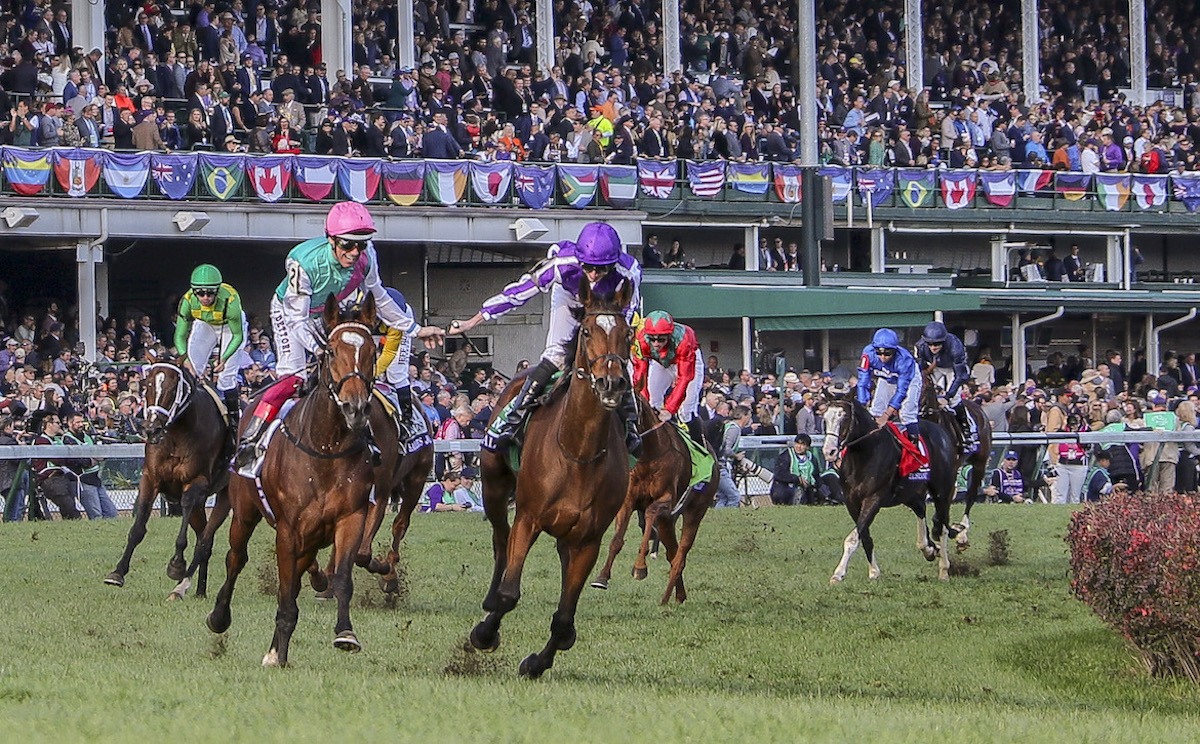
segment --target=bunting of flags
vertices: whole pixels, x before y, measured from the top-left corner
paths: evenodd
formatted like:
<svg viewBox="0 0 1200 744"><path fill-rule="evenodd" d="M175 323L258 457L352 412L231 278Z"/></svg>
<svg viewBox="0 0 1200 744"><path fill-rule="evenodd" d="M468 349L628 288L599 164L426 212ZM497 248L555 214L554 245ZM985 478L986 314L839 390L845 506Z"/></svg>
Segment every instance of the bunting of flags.
<svg viewBox="0 0 1200 744"><path fill-rule="evenodd" d="M896 173L897 187L902 201L910 208L926 207L933 203L933 196L935 192L934 171L927 169L899 169Z"/></svg>
<svg viewBox="0 0 1200 744"><path fill-rule="evenodd" d="M525 206L535 209L541 209L547 207L554 193L555 177L555 168L551 166L542 166L518 163L515 167L515 185L518 197Z"/></svg>
<svg viewBox="0 0 1200 744"><path fill-rule="evenodd" d="M564 201L571 206L580 209L589 206L594 198L596 191L599 167L595 165L573 165L561 164L557 166L561 191Z"/></svg>
<svg viewBox="0 0 1200 744"><path fill-rule="evenodd" d="M735 190L752 194L765 194L770 187L769 170L769 163L752 163L728 162L726 180Z"/></svg>
<svg viewBox="0 0 1200 744"><path fill-rule="evenodd" d="M77 197L84 196L90 192L98 181L101 173L101 165L104 151L78 148L72 149L57 149L53 151L53 166L59 185L68 196Z"/></svg>
<svg viewBox="0 0 1200 744"><path fill-rule="evenodd" d="M795 165L775 163L773 169L776 194L780 201L786 203L799 203L802 197L801 180L801 168Z"/></svg>
<svg viewBox="0 0 1200 744"><path fill-rule="evenodd" d="M202 191L221 201L241 197L247 180L257 199L270 204L286 197L293 180L301 197L318 202L337 196L364 202L386 199L403 207L425 200L445 204L461 204L469 181L476 201L486 204L504 204L515 194L523 206L537 210L550 206L557 188L564 203L580 209L592 205L599 191L605 205L620 209L635 206L638 196L667 200L675 192L679 161L642 160L635 166L415 160L392 161L280 154L256 156L216 153L135 153L77 148L30 149L0 146L0 169L12 192L25 197L45 193L53 173L57 193L79 198L94 192L101 177L113 195L128 199L146 195L181 201L194 195L197 177L203 184ZM1056 194L1071 201L1093 198L1108 211L1123 211L1132 200L1139 210L1165 211L1171 199L1182 203L1189 212L1200 212L1200 172L1169 175L1109 173L1089 174L1040 170L988 171L903 168L848 168L829 165L818 168L818 174L831 179L833 203L845 203L854 187L864 203L879 207L894 195L909 208L931 207L939 190L948 209L971 207L976 191L981 189L989 205L1010 208L1021 195ZM736 163L713 161L686 161L686 175L692 196L716 198L727 185L738 192L762 195L773 187L779 202L794 204L802 201L800 167L789 163ZM149 179L156 187L147 193Z"/></svg>
<svg viewBox="0 0 1200 744"><path fill-rule="evenodd" d="M425 162L420 160L390 162L386 161L380 163L384 192L388 199L400 206L411 206L419 200L424 182Z"/></svg>
<svg viewBox="0 0 1200 744"><path fill-rule="evenodd" d="M599 185L603 198L611 207L624 209L632 207L636 203L638 185L637 180L637 167L629 165L601 165L599 175Z"/></svg>
<svg viewBox="0 0 1200 744"><path fill-rule="evenodd" d="M979 171L979 180L988 203L1001 207L1008 207L1012 205L1017 192L1016 177L1014 171Z"/></svg>
<svg viewBox="0 0 1200 744"><path fill-rule="evenodd" d="M677 160L665 161L642 160L637 163L638 177L642 191L647 196L660 199L669 199L674 187L678 172Z"/></svg>
<svg viewBox="0 0 1200 744"><path fill-rule="evenodd" d="M708 161L694 161L688 160L686 170L690 188L694 196L702 198L711 198L720 194L725 184L725 161L718 160Z"/></svg>
<svg viewBox="0 0 1200 744"><path fill-rule="evenodd" d="M1123 210L1131 192L1131 179L1129 174L1113 173L1100 173L1095 176L1096 191L1098 200L1103 204L1106 211L1119 211Z"/></svg>
<svg viewBox="0 0 1200 744"><path fill-rule="evenodd" d="M456 204L461 200L465 190L468 178L468 163L464 161L427 161L425 176L425 185L429 200L440 203L447 206Z"/></svg>
<svg viewBox="0 0 1200 744"><path fill-rule="evenodd" d="M495 161L491 162L471 162L470 172L472 187L477 198L484 203L491 204L498 203L509 198L513 175L513 163L509 161Z"/></svg>
<svg viewBox="0 0 1200 744"><path fill-rule="evenodd" d="M1132 178L1131 190L1136 203L1141 210L1162 210L1168 202L1168 177L1164 175L1148 175L1134 174Z"/></svg>
<svg viewBox="0 0 1200 744"><path fill-rule="evenodd" d="M892 170L881 168L863 169L857 172L857 185L863 205L869 204L873 207L878 207L893 193L895 175Z"/></svg>
<svg viewBox="0 0 1200 744"><path fill-rule="evenodd" d="M284 155L273 155L248 160L248 178L256 194L262 201L270 203L276 202L286 194L291 181L293 162L291 157Z"/></svg>
<svg viewBox="0 0 1200 744"><path fill-rule="evenodd" d="M380 179L379 162L371 159L348 159L339 159L338 181L342 194L347 198L360 203L364 203L374 198L377 192Z"/></svg>
<svg viewBox="0 0 1200 744"><path fill-rule="evenodd" d="M151 156L151 175L160 192L172 200L182 200L190 194L197 174L198 157L195 153L181 154L156 154Z"/></svg>

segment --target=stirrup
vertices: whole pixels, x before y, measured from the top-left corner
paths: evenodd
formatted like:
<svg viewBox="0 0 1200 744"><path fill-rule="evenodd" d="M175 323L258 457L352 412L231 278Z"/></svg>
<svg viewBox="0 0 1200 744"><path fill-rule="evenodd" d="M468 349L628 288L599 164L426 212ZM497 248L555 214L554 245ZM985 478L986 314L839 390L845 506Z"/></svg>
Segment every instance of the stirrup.
<svg viewBox="0 0 1200 744"><path fill-rule="evenodd" d="M258 477L261 472L265 458L266 451L256 442L243 442L234 457L234 467L237 474L243 477L254 479Z"/></svg>

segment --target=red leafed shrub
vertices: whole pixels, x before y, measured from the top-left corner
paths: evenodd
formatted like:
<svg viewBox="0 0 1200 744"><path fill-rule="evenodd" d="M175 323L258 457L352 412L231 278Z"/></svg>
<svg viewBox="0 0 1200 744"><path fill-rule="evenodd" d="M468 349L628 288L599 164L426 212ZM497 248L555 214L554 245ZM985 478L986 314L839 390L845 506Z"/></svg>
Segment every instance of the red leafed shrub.
<svg viewBox="0 0 1200 744"><path fill-rule="evenodd" d="M1153 676L1181 675L1200 683L1200 498L1195 495L1148 496L1139 493L1116 496L1073 514L1067 537L1071 553L1072 591L1132 644Z"/></svg>

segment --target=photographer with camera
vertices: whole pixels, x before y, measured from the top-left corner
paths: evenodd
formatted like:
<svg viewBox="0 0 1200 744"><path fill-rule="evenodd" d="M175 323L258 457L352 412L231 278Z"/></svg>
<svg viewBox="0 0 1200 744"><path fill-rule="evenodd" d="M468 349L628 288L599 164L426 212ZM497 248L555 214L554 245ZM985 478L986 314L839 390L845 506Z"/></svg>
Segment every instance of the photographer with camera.
<svg viewBox="0 0 1200 744"><path fill-rule="evenodd" d="M76 496L78 492L78 480L74 472L64 463L58 463L46 458L34 458L33 469L39 486L43 495L57 506L63 520L75 520L83 518L76 506ZM61 418L57 412L43 409L33 413L32 421L39 434L32 444L36 445L53 445L62 443L61 437L63 429ZM49 519L50 516L43 503L31 513L31 518Z"/></svg>
<svg viewBox="0 0 1200 744"><path fill-rule="evenodd" d="M0 460L0 491L5 499L4 522L22 521L26 508L26 497L29 487L28 461L18 460ZM19 443L16 437L15 420L12 415L0 415L0 446L15 445Z"/></svg>
<svg viewBox="0 0 1200 744"><path fill-rule="evenodd" d="M110 498L101 480L99 472L102 459L71 460L71 469L78 474L78 487L79 499L90 520L115 518L119 515L116 505ZM68 418L67 431L62 438L62 443L69 445L96 445L95 438L87 431L88 425L85 416L80 413L73 413Z"/></svg>

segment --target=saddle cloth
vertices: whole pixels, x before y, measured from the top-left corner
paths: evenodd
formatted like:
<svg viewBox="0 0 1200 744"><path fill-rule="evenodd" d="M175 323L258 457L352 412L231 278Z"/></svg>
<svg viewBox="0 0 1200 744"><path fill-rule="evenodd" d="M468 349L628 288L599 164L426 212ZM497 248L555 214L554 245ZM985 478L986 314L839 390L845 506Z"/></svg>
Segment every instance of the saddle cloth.
<svg viewBox="0 0 1200 744"><path fill-rule="evenodd" d="M919 438L919 444L914 444L899 428L894 422L890 422L886 425L901 447L901 455L898 467L900 477L906 478L929 466L929 456L927 447L923 438Z"/></svg>
<svg viewBox="0 0 1200 744"><path fill-rule="evenodd" d="M414 402L410 409L412 416L406 427L410 436L405 445L405 454L411 454L428 445L432 440L431 434L424 415L418 415L417 404ZM393 420L399 420L399 412L398 405L391 387L377 381L373 393Z"/></svg>

